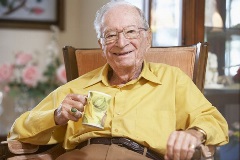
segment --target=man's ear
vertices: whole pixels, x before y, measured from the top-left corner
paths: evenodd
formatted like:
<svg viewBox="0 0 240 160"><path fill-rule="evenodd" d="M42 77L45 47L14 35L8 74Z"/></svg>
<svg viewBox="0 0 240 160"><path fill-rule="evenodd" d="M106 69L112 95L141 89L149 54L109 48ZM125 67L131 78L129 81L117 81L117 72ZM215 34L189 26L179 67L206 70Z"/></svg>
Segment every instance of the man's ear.
<svg viewBox="0 0 240 160"><path fill-rule="evenodd" d="M148 49L149 48L152 46L152 32L149 28L147 38Z"/></svg>
<svg viewBox="0 0 240 160"><path fill-rule="evenodd" d="M98 43L102 51L102 55L105 59L105 56L102 43L101 42L99 38Z"/></svg>
<svg viewBox="0 0 240 160"><path fill-rule="evenodd" d="M152 43L152 33L150 29L149 29L147 33L147 38L146 36L147 40L147 43L148 47L147 45L147 50L151 47Z"/></svg>
<svg viewBox="0 0 240 160"><path fill-rule="evenodd" d="M101 47L103 47L101 43L100 39L98 39L98 43L101 49L104 49Z"/></svg>

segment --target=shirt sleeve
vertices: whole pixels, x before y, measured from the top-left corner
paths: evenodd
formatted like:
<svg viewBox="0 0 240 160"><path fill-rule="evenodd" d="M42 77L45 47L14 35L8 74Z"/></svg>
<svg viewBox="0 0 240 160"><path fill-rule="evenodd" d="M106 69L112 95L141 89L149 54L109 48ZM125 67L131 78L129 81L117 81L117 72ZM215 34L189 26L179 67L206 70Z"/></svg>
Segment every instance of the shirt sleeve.
<svg viewBox="0 0 240 160"><path fill-rule="evenodd" d="M62 98L57 94L57 90L55 90L55 91L51 93L36 106L33 110L26 112L23 114L18 118L17 118L12 126L7 138L9 140L14 140L12 139L23 141L21 142L26 142L39 145L44 144L52 144L57 143L63 141L64 137L64 131L62 131L66 129L66 126L58 126L55 124L54 117L54 112L61 102L60 99Z"/></svg>
<svg viewBox="0 0 240 160"><path fill-rule="evenodd" d="M198 127L204 130L207 134L207 138L206 145L225 145L228 141L228 127L227 123L225 119L217 109L217 108L212 105L205 97L202 93L195 85L189 77L180 71L177 79L176 94L176 105L177 125L177 129L183 129L183 130L194 127Z"/></svg>

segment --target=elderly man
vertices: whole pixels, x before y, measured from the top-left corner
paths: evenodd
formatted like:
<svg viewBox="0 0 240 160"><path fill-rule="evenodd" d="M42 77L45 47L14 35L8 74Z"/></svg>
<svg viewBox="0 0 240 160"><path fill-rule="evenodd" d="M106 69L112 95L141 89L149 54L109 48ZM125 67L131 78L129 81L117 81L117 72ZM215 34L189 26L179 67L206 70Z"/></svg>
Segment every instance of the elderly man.
<svg viewBox="0 0 240 160"><path fill-rule="evenodd" d="M100 68L90 72L56 89L31 111L23 114L15 122L9 134L8 139L17 139L21 141L36 144L44 144L63 143L63 147L68 151L57 159L101 160L105 159L112 160L116 159L131 160L163 159L163 155L166 160L192 159L194 148L202 143L209 145L221 145L226 144L228 140L227 133L227 124L225 120L215 107L211 105L193 83L190 78L177 68L162 64L149 63L144 60L144 55L151 45L151 32L142 12L136 7L126 2L120 1L115 2L110 2L105 5L96 13L95 26L100 46L107 61L106 65ZM93 90L106 93L113 97L107 112L107 117L103 129L84 125L82 123L82 114L84 111L86 103L86 96L89 90Z"/></svg>

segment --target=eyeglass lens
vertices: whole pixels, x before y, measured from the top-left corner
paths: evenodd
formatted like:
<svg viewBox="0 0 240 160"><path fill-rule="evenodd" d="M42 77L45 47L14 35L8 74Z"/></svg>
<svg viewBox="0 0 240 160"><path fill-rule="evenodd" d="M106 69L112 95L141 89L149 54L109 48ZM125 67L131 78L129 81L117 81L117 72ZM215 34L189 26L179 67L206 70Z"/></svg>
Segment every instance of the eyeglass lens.
<svg viewBox="0 0 240 160"><path fill-rule="evenodd" d="M119 32L117 30L113 30L107 31L108 32L104 33L103 37L105 39L103 39L105 44L113 43L114 42L118 39L119 33L123 32L123 33L125 37L125 38L129 39L133 39L138 38L140 30L141 29L145 29L143 28L139 28L135 26L130 26L123 28L123 30Z"/></svg>

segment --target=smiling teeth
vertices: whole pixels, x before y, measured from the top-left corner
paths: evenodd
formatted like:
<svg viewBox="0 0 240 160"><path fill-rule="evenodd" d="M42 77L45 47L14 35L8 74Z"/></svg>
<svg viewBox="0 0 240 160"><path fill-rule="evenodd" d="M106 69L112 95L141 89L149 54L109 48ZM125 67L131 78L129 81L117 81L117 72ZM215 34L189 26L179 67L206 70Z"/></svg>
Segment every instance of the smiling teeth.
<svg viewBox="0 0 240 160"><path fill-rule="evenodd" d="M129 54L131 51L123 53L114 53L117 55L122 55Z"/></svg>

